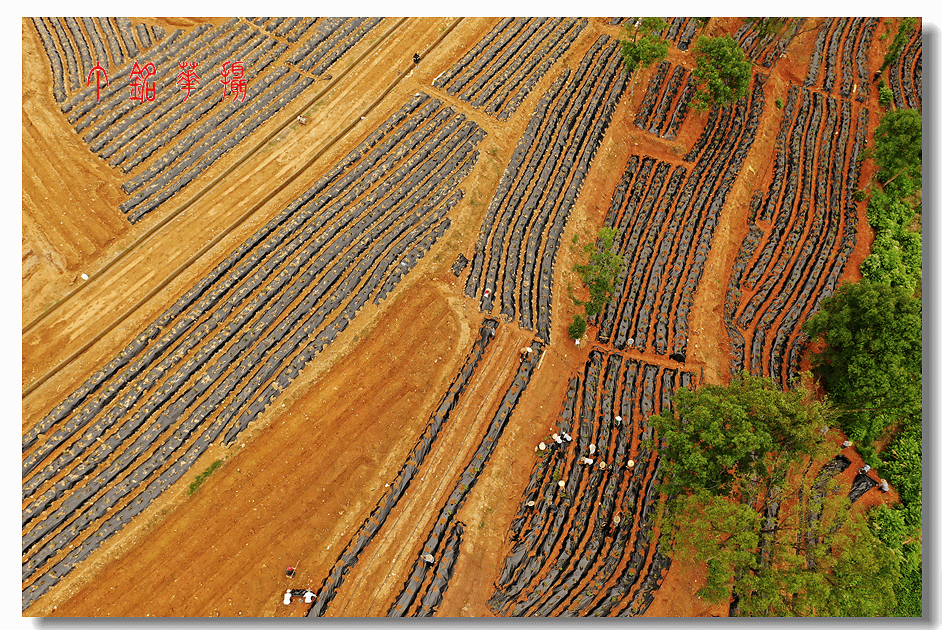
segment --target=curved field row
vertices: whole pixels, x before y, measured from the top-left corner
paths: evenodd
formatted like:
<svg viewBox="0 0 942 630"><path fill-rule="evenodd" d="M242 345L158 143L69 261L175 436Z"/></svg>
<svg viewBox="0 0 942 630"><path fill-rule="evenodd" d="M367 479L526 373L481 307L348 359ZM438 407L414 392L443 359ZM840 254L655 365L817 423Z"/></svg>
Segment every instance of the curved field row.
<svg viewBox="0 0 942 630"><path fill-rule="evenodd" d="M349 542L339 555L333 567L318 589L316 601L308 611L307 616L324 616L337 591L343 584L345 575L357 564L360 555L379 533L392 511L404 496L412 481L420 472L435 443L439 433L450 418L451 411L455 408L496 332L498 322L493 319L485 319L472 350L436 409L430 417L425 430L387 491L366 520L350 538ZM456 539L451 546L446 545L446 550L451 549L456 557L460 533L456 532ZM449 578L453 565L450 561L443 573ZM439 595L447 586L447 578L443 584L438 584Z"/></svg>
<svg viewBox="0 0 942 630"><path fill-rule="evenodd" d="M546 72L567 50L589 23L585 18L505 18L496 26L470 51L452 67L433 80L433 86L459 98L477 108L483 107L487 115L496 115L499 120L507 120Z"/></svg>
<svg viewBox="0 0 942 630"><path fill-rule="evenodd" d="M422 93L410 101L310 189L217 266L115 358L23 435L23 553L24 609L182 476L209 445L221 440L228 445L290 384L302 368L343 330L368 300L380 301L425 254L450 225L447 215L463 194L457 187L475 164L483 129Z"/></svg>
<svg viewBox="0 0 942 630"><path fill-rule="evenodd" d="M855 94L858 101L863 102L868 98L871 81L869 75L869 54L873 34L880 18L827 18L819 29L804 85L805 88L820 89L829 93L837 92L842 98L850 98Z"/></svg>
<svg viewBox="0 0 942 630"><path fill-rule="evenodd" d="M651 527L659 496L656 485L660 460L656 451L649 451L644 441L654 437L646 418L668 407L675 387L693 385L693 374L629 359L616 352L591 351L582 377L573 374L556 435L546 437L547 450L540 452L510 531L513 547L505 559L495 592L488 602L495 614L521 616L614 616L642 614L651 601L670 559L659 552L659 533Z"/></svg>
<svg viewBox="0 0 942 630"><path fill-rule="evenodd" d="M741 27L735 33L734 37L748 58L766 68L771 68L785 51L797 32L802 28L805 18L785 18L778 32L761 35L753 22L744 21Z"/></svg>
<svg viewBox="0 0 942 630"><path fill-rule="evenodd" d="M456 482L454 488L440 509L438 516L427 537L399 594L387 613L387 617L418 616L429 616L433 613L436 602L440 602L447 583L437 571L434 575L429 565L453 565L459 552L458 544L443 544L458 531L463 531L464 524L456 521L456 516L487 464L515 408L542 356L545 347L539 340L533 340L529 346L532 351L522 358L518 369L487 429L486 433Z"/></svg>
<svg viewBox="0 0 942 630"><path fill-rule="evenodd" d="M921 109L922 105L922 33L920 28L913 29L908 42L900 54L900 58L889 66L889 76L886 84L893 90L895 108Z"/></svg>
<svg viewBox="0 0 942 630"><path fill-rule="evenodd" d="M713 113L697 143L685 159L696 159L693 168L632 156L614 193L605 224L619 230L618 251L627 257L628 266L625 278L597 320L599 328L596 339L620 350L633 346L643 351L649 348L662 355L676 354L685 355L688 336L688 315L712 244L713 234L727 195L741 168L752 143L763 108L763 75L755 75L751 96Z"/></svg>
<svg viewBox="0 0 942 630"><path fill-rule="evenodd" d="M798 366L807 341L799 326L815 313L821 300L833 292L856 242L857 204L850 196L857 186L859 154L864 148L869 111L863 107L854 112L851 102L793 86L790 90L781 125L771 180L766 190L754 193L749 231L733 267L726 296L726 319L732 350L732 371L746 370L771 377L784 384L797 375Z"/></svg>
<svg viewBox="0 0 942 630"><path fill-rule="evenodd" d="M552 286L555 260L562 233L586 175L624 89L625 81L617 43L604 34L596 41L574 73L567 68L542 97L503 174L485 215L476 243L464 294L479 298L482 311L490 312L498 304L502 313L510 318L517 316L520 327L527 330L536 329L542 339L549 341L551 325Z"/></svg>
<svg viewBox="0 0 942 630"><path fill-rule="evenodd" d="M670 62L665 60L660 63L657 71L650 79L644 97L633 122L635 126L663 138L673 140L687 116L689 106L696 89L691 72L678 64L670 71Z"/></svg>
<svg viewBox="0 0 942 630"><path fill-rule="evenodd" d="M137 24L135 29L128 18L48 18L30 18L39 35L50 63L53 79L53 94L57 103L62 103L72 94L86 87L91 70L97 64L107 71L119 67L125 60L137 56L139 52L161 41L167 33L162 27Z"/></svg>
<svg viewBox="0 0 942 630"><path fill-rule="evenodd" d="M660 31L654 31L654 33L673 43L676 48L682 51L686 51L692 41L697 29L696 21L692 18L688 17L674 17L672 18L664 18L668 23L668 28L665 34ZM623 26L628 29L632 29L636 21L642 18L613 17L608 20L608 24L614 26Z"/></svg>

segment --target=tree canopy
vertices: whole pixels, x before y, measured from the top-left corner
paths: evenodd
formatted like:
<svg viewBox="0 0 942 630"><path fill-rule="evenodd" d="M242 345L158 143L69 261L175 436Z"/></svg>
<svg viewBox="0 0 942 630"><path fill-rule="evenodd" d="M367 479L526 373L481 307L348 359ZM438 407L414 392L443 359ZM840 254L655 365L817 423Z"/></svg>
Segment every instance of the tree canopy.
<svg viewBox="0 0 942 630"><path fill-rule="evenodd" d="M622 40L621 52L624 62L626 72L630 77L638 66L645 67L665 58L668 53L668 46L666 41L654 33L666 29L667 24L662 18L652 17L645 17L634 29L633 38Z"/></svg>
<svg viewBox="0 0 942 630"><path fill-rule="evenodd" d="M671 408L650 420L664 443L661 451L667 460L664 478L667 492L672 493L705 491L719 496L742 496L755 475L763 479L776 480L785 474L789 464L815 451L821 441L826 411L825 405L810 400L807 392L802 388L789 392L782 392L773 380L744 373L730 381L729 386L705 385L694 391L682 388L674 393Z"/></svg>
<svg viewBox="0 0 942 630"><path fill-rule="evenodd" d="M587 264L575 264L574 269L590 292L590 299L586 301L581 301L573 297L575 303L584 307L586 316L599 315L615 290L614 283L625 273L626 263L623 256L617 253L614 243L619 234L618 230L604 227L599 230L597 243L587 243L582 250L590 256Z"/></svg>
<svg viewBox="0 0 942 630"><path fill-rule="evenodd" d="M874 134L875 139L874 158L880 169L878 179L884 183L904 172L917 186L921 186L922 153L922 115L916 110L904 109L889 112L884 116Z"/></svg>
<svg viewBox="0 0 942 630"><path fill-rule="evenodd" d="M748 93L748 87L751 80L751 63L735 39L729 36L712 38L705 36L700 36L693 50L697 65L692 74L698 86L698 91L694 98L694 106L701 111L716 105L721 105L734 102Z"/></svg>
<svg viewBox="0 0 942 630"><path fill-rule="evenodd" d="M884 429L896 421L921 423L922 389L922 301L913 297L904 289L863 280L841 285L833 295L822 301L819 311L802 326L813 341L821 337L827 346L811 356L813 371L821 378L831 398L842 411L841 422L852 436L869 444L878 438Z"/></svg>

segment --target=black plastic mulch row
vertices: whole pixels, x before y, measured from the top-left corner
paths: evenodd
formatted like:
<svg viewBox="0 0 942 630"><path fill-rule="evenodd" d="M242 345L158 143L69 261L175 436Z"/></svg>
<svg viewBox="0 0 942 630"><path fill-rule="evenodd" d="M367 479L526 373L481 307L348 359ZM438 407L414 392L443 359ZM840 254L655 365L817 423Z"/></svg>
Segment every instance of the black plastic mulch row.
<svg viewBox="0 0 942 630"><path fill-rule="evenodd" d="M583 18L555 18L549 21L545 18L506 18L498 24L467 54L433 81L433 86L444 90L476 107L484 107L487 115L496 115L503 121L511 115L553 63L561 57L589 22Z"/></svg>
<svg viewBox="0 0 942 630"><path fill-rule="evenodd" d="M101 157L108 159L111 166L120 166L125 174L148 158L155 151L171 142L191 125L197 123L200 118L225 99L232 101L231 97L220 90L200 90L184 101L182 94L157 110L136 125L122 130L126 137L108 146L100 153ZM283 44L276 44L271 38L252 42L259 45L244 59L250 75L259 75L282 54L285 48ZM119 131L116 125L115 131L110 130L102 136L117 137Z"/></svg>
<svg viewBox="0 0 942 630"><path fill-rule="evenodd" d="M202 112L190 119L189 112L208 96L214 94L221 97L222 91L208 81L206 86L188 95L183 91L177 91L171 98L158 101L142 103L115 124L110 125L88 142L91 150L106 159L120 151L122 157L111 161L112 166L120 164L127 156L127 152L122 151L129 142L136 141L141 146L162 130L156 127L162 123L164 129L172 123L172 119L185 118L187 124L194 122ZM273 41L240 24L241 29L233 32L233 36L222 46L215 49L207 47L188 58L207 68L217 68L232 57L242 59L254 49L266 43L269 50L274 45ZM256 53L247 62L250 82L259 69L254 66L260 53ZM125 167L123 172L128 173L131 167Z"/></svg>
<svg viewBox="0 0 942 630"><path fill-rule="evenodd" d="M609 38L602 35L583 59L580 69L573 73L566 70L542 98L502 177L488 210L477 242L465 293L474 297L481 288L496 292L499 275L504 279L501 295L480 295L481 309L489 312L498 298L504 314L520 312L520 327L531 329L535 326L542 338L548 339L550 333L552 268L562 232L586 174L624 87L624 79L614 45L608 45ZM517 280L522 248L526 255L518 289ZM563 105L548 106L558 98ZM599 76L597 81L587 78Z"/></svg>
<svg viewBox="0 0 942 630"><path fill-rule="evenodd" d="M756 75L752 95L721 116L726 123L709 133L709 140L704 139L700 157L688 176L686 167L675 166L668 179L668 164L659 165L649 181L654 161L644 161L636 174L637 162L629 160L625 177L615 192L607 221L623 231L619 249L629 255L629 270L616 293L616 297L599 318L599 339L605 341L613 339L614 348L625 349L630 337L634 346L645 350L652 341L658 354L685 353L687 336L687 315L708 254L722 205L750 147L762 109L762 75ZM631 178L636 180L631 195L625 195ZM660 193L667 179L667 187Z"/></svg>
<svg viewBox="0 0 942 630"><path fill-rule="evenodd" d="M99 391L120 369L146 350L145 354L119 375L117 381L92 402L92 406L106 404L130 379L169 347L208 310L217 305L226 292L254 271L258 262L272 252L284 253L283 243L305 223L316 211L320 211L331 197L338 198L352 184L361 180L384 154L391 154L391 148L399 142L414 120L421 120L423 115L415 113L430 99L422 93L413 98L395 113L300 197L254 234L203 278L102 369L98 371L32 428L24 433L22 448L24 452L35 443L39 435L48 431L70 415L93 394ZM329 221L338 211L323 214L317 226ZM326 192L317 205L308 203ZM169 325L171 329L158 340L161 331ZM239 299L248 292L243 288L235 297ZM436 106L422 111L433 112ZM362 194L353 190L355 196Z"/></svg>
<svg viewBox="0 0 942 630"><path fill-rule="evenodd" d="M639 536L633 561L636 572L623 571L623 577L638 574L647 552L647 528L657 500L653 486L656 474L648 481L646 496L640 499L640 482L644 479L648 458L642 449L627 485L622 479L634 432L639 431L647 438L652 434L643 417L667 405L675 383L675 372L609 355L603 372L604 354L593 350L586 364L578 435L571 446L551 447L547 455L536 463L516 517L510 530L512 540L519 540L506 559L490 607L499 614L547 616L573 616L610 612L597 607L586 610L597 596L591 584L609 584L632 533L635 516L639 517ZM584 466L572 460L586 452L589 442L597 444L596 458L610 463L604 476L595 467L583 484ZM580 379L573 375L560 425L567 424L565 416L572 416ZM565 466L561 458L568 460L569 477L564 490L558 489L553 471ZM542 566L553 565L541 582L527 589ZM614 527L610 520L617 505L624 509L622 522ZM563 523L573 521L567 538L559 539ZM680 384L689 385L693 376L684 372ZM622 383L620 403L616 405L617 382ZM614 415L623 415L622 426L615 424ZM572 497L553 503L564 492ZM535 501L541 505L527 508L528 501ZM614 588L626 589L623 579ZM527 557L528 550L537 550L537 555ZM574 507L577 514L567 516ZM522 531L529 518L530 527ZM644 375L639 382L639 368Z"/></svg>
<svg viewBox="0 0 942 630"><path fill-rule="evenodd" d="M307 616L323 616L344 580L344 576L358 561L360 555L380 531L392 510L402 498L424 462L444 425L449 420L451 411L455 408L474 373L490 342L496 334L498 323L495 319L485 319L479 331L478 337L463 365L455 377L436 409L430 417L424 432L415 445L388 490L339 555L333 567L318 589L316 601Z"/></svg>
<svg viewBox="0 0 942 630"><path fill-rule="evenodd" d="M69 115L69 122L73 123L76 133L84 133L83 140L89 142L111 125L139 105L147 108L155 106L158 100L163 101L177 90L174 86L179 69L178 60L198 50L223 33L224 24L217 32L210 24L201 24L188 33L184 33L166 47L153 51L153 55L149 55L147 61L154 64L156 73L145 80L148 85L153 84L155 91L155 101L147 101L145 89L145 99L141 103L130 99L129 85L122 76L118 76L101 96L100 101L90 100L90 109L75 107ZM132 73L133 65L125 69L128 77Z"/></svg>
<svg viewBox="0 0 942 630"><path fill-rule="evenodd" d="M732 370L744 368L744 335L756 318L760 321L752 334L750 370L786 382L797 373L798 359L797 348L804 348L803 335L794 332L814 311L822 295L830 295L834 288L835 272L839 275L847 256L855 244L856 211L851 196L857 175L856 157L862 149L867 114L865 109L858 114L855 142L848 152L848 145L852 114L849 101L838 101L805 91L794 127L789 117L784 118L779 138L790 128L791 142L781 142L777 163L782 163L784 151L790 151L794 157L787 160L795 169L787 176L790 188L774 216L776 222L764 248L754 261L745 284L750 287L759 285L757 292L742 308L740 316L732 322L736 328ZM812 198L817 209L811 229L805 236L803 227L808 213L799 212L795 222L791 215ZM779 195L783 177L777 176L770 187L765 214L772 215L771 206ZM766 331L774 331L775 337L767 360L763 359ZM780 324L770 329L797 290L797 294ZM818 152L814 138L819 134L827 146ZM748 255L746 249L755 249L755 243L743 244L739 257ZM811 188L812 165L818 163L814 189ZM803 238L804 244L794 256L789 255ZM777 254L778 262L770 272L767 267ZM784 288L772 290L779 285L779 278L787 279ZM804 193L798 194L798 179L803 181ZM838 230L843 230L842 242L837 243ZM795 100L796 92L790 92L789 105ZM786 347L790 342L792 346L786 361ZM800 142L806 143L802 150L795 146ZM838 258L830 260L836 249ZM730 286L726 301L734 289ZM848 206L842 214L841 204ZM779 242L787 235L784 246Z"/></svg>
<svg viewBox="0 0 942 630"><path fill-rule="evenodd" d="M315 343L311 344L315 352L321 349L341 330L346 326L346 320L350 320L362 304L376 288L376 283L368 284L358 294L354 300L349 304L345 310L345 320L341 322L339 317ZM412 251L417 253L406 253L406 259L414 259L424 253L420 251L424 244L429 242L427 238L422 238L422 232L431 228L442 216L440 212L432 216L434 220L430 223L422 223L426 227L417 226L422 228L418 231L414 228L397 247L404 249L407 244L418 242L419 251L413 247ZM454 161L446 164L447 168L453 169L457 168L462 177L466 175L473 161L466 158L465 154L456 154ZM376 279L381 280L384 274L396 273L398 270L393 268L394 264L398 261L401 256L401 249L399 253L392 256L387 256L384 260L386 267L380 266L377 270L381 275ZM221 417L215 422L211 433L218 436L218 432L221 431L227 420ZM440 235L442 230L447 227L447 221L438 225L440 226L434 229L433 233ZM186 439L186 435L181 435L178 429L175 439L180 443ZM477 134L472 140L472 146L481 139L481 134ZM453 195L453 199L447 202L444 208L451 207L454 203L455 199ZM170 472L175 475L178 471L181 474L186 471L179 471L175 466ZM134 505L138 505L142 510L144 503L135 501ZM36 583L41 585L43 581L47 580L49 576L47 575L41 581ZM163 487L163 482L154 482ZM195 452L194 460L199 454ZM189 426L195 423L188 421ZM169 478L164 481L173 482ZM356 274L359 281L360 274ZM453 184L458 182L452 179ZM339 288L343 291L343 285ZM175 449L171 447L169 452ZM160 450L167 452L165 448ZM460 163L464 165L459 168ZM308 358L313 355L309 353ZM191 431L193 429L188 429L187 432ZM145 503L150 503L148 499ZM31 589L32 593L36 589ZM200 416L205 414L196 414ZM153 482L150 487L153 488ZM213 403L214 405L219 403Z"/></svg>
<svg viewBox="0 0 942 630"><path fill-rule="evenodd" d="M270 93L272 97L285 87L277 101L266 97L258 99L246 108L240 109L238 115L229 117L207 140L194 148L187 156L171 167L151 186L145 188L141 195L150 190L150 195L145 196L146 202L136 196L119 207L125 212L134 209L129 215L129 220L136 222L188 184L223 155L234 148L246 137L283 109L313 83L313 78L290 76Z"/></svg>
<svg viewBox="0 0 942 630"><path fill-rule="evenodd" d="M434 525L430 531L403 589L386 615L392 617L406 615L419 593L410 591L409 584L422 584L428 568L422 557L427 554L436 555L445 535L490 458L521 396L525 390L545 348L542 343L535 339L529 344L533 351L523 358L512 382L502 398L499 408L489 425L485 435L468 464L457 481L455 487L442 507Z"/></svg>
<svg viewBox="0 0 942 630"><path fill-rule="evenodd" d="M108 110L119 105L121 101L129 99L129 78L133 68L133 63L137 62L143 67L146 63L167 59L167 51L177 44L184 35L183 29L177 29L152 47L142 51L138 51L129 57L121 67L115 69L115 73L109 73L108 85L97 88L94 83L79 90L61 106L62 112L68 114L67 120L73 125L83 116L94 109L102 107ZM122 24L122 18L117 18L116 23Z"/></svg>

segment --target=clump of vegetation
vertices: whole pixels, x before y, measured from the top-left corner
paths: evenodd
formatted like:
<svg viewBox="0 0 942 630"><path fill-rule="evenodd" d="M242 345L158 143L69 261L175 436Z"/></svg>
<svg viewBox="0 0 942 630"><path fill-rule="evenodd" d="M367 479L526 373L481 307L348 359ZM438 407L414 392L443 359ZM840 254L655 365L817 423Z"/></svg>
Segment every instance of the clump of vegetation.
<svg viewBox="0 0 942 630"><path fill-rule="evenodd" d="M570 325L568 331L570 338L574 340L579 339L584 335L587 329L587 323L582 315L577 314L574 318L574 321Z"/></svg>
<svg viewBox="0 0 942 630"><path fill-rule="evenodd" d="M915 27L917 23L917 18L913 17L908 17L901 20L894 38L888 49L880 68L881 71L896 61L899 57L903 47L909 39L909 34Z"/></svg>
<svg viewBox="0 0 942 630"><path fill-rule="evenodd" d="M773 380L742 374L726 387L709 385L692 392L682 388L675 393L671 409L650 419L664 443L660 453L667 462L662 490L677 496L660 527L683 533L674 540L677 557L707 563L707 579L698 596L716 604L736 595L741 616L871 616L892 614L899 607L894 588L901 578L901 561L886 543L874 536L864 520L851 513L848 499L829 482L806 476L806 457L819 462L831 453L821 430L831 413L828 403L817 402L803 385L784 393ZM764 510L770 504L789 505L772 516Z"/></svg>
<svg viewBox="0 0 942 630"><path fill-rule="evenodd" d="M191 481L188 491L188 495L194 494L201 486L209 476L223 464L223 460L216 460L205 470L196 477L192 483Z"/></svg>
<svg viewBox="0 0 942 630"><path fill-rule="evenodd" d="M735 39L729 36L713 38L702 36L697 39L693 52L697 64L691 75L698 86L698 90L694 97L694 107L702 111L714 106L719 106L736 101L747 94L752 72L752 65Z"/></svg>
<svg viewBox="0 0 942 630"><path fill-rule="evenodd" d="M589 257L587 263L574 265L574 269L589 292L589 299L585 301L577 299L570 290L570 297L576 305L584 308L585 318L578 314L569 328L570 338L579 339L586 331L586 319L600 314L615 292L615 283L624 275L627 265L623 255L617 254L615 242L619 235L618 229L603 227L599 229L596 243L588 243L583 246L583 252ZM578 239L574 237L573 242L577 243Z"/></svg>
<svg viewBox="0 0 942 630"><path fill-rule="evenodd" d="M621 52L624 62L626 75L631 76L637 67L645 67L667 57L668 51L667 42L662 38L658 37L655 33L666 29L668 25L662 18L652 17L645 17L635 25L632 38L630 40L626 37L621 43Z"/></svg>
<svg viewBox="0 0 942 630"><path fill-rule="evenodd" d="M861 272L866 279L903 288L915 295L921 295L922 267L922 238L918 227L921 222L922 126L921 114L915 110L896 110L886 114L875 132L875 146L866 155L874 159L880 168L868 188L876 181L880 187L871 190L866 219L876 233L871 253L861 266Z"/></svg>

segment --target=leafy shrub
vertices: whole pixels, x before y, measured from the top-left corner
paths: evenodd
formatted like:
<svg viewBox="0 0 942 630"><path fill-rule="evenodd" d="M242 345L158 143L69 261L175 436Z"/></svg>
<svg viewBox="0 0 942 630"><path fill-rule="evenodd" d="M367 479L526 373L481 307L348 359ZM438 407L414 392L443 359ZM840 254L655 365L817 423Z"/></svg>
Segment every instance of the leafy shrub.
<svg viewBox="0 0 942 630"><path fill-rule="evenodd" d="M921 428L916 424L904 430L893 442L889 449L889 456L885 455L884 469L888 479L899 492L902 502L907 505L917 503L921 506L922 472L922 441Z"/></svg>
<svg viewBox="0 0 942 630"><path fill-rule="evenodd" d="M573 323L569 326L568 330L570 338L574 340L579 339L584 335L587 329L587 325L586 321L582 316L577 314L574 319Z"/></svg>
<svg viewBox="0 0 942 630"><path fill-rule="evenodd" d="M881 106L885 108L889 108L893 104L894 100L894 96L892 90L884 85L879 88L879 102Z"/></svg>

